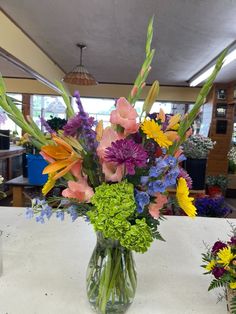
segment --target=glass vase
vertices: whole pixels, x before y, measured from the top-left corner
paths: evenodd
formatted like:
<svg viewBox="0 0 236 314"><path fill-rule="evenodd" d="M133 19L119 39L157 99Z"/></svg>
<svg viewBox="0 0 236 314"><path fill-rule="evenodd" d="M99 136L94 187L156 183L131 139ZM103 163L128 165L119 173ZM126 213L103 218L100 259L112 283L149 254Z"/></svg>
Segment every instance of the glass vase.
<svg viewBox="0 0 236 314"><path fill-rule="evenodd" d="M121 246L118 240L105 239L101 233L97 233L97 243L88 265L87 274L87 294L90 304L95 311L100 314L117 313L125 313L128 308L134 299L137 282L134 259L131 251Z"/></svg>

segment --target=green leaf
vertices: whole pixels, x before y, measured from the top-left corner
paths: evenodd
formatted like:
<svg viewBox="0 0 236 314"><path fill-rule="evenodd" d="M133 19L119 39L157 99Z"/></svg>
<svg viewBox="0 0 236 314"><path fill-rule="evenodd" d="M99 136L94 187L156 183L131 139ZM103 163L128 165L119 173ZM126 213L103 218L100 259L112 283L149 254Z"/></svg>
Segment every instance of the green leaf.
<svg viewBox="0 0 236 314"><path fill-rule="evenodd" d="M3 79L1 73L0 74L0 96L4 96L6 92L6 87Z"/></svg>
<svg viewBox="0 0 236 314"><path fill-rule="evenodd" d="M227 281L223 279L213 279L211 282L209 287L208 290L209 291L216 288L223 287L224 287Z"/></svg>
<svg viewBox="0 0 236 314"><path fill-rule="evenodd" d="M74 116L75 114L74 110L71 104L71 98L66 91L62 83L58 81L55 82L55 83L59 90L60 90L61 94L62 97L66 105L67 109L67 117L70 118Z"/></svg>

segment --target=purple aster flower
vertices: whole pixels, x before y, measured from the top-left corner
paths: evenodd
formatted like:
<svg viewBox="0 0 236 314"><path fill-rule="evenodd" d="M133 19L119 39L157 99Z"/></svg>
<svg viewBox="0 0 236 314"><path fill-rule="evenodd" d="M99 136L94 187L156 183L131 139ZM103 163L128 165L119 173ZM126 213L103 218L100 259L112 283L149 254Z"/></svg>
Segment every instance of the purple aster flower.
<svg viewBox="0 0 236 314"><path fill-rule="evenodd" d="M135 166L139 167L140 168L145 167L147 159L147 154L146 152L141 145L137 144L131 139L130 140L126 139L122 139L116 141L112 143L110 147L106 148L105 155L105 159L109 162L114 162L118 164L119 165L125 165L127 173L127 174L134 175L135 173Z"/></svg>
<svg viewBox="0 0 236 314"><path fill-rule="evenodd" d="M190 190L192 187L192 180L188 173L181 167L179 167L179 173L178 178L182 177L183 178L185 179L188 187Z"/></svg>
<svg viewBox="0 0 236 314"><path fill-rule="evenodd" d="M222 267L223 268L218 267L214 267L213 271L212 269L212 274L214 275L216 279L218 279L224 275L225 271L226 270Z"/></svg>
<svg viewBox="0 0 236 314"><path fill-rule="evenodd" d="M40 117L41 125L45 128L47 132L53 134L51 133L55 133L55 130L52 129L47 122L43 117Z"/></svg>
<svg viewBox="0 0 236 314"><path fill-rule="evenodd" d="M217 254L218 251L228 246L224 243L220 241L217 241L213 246L211 251L214 255Z"/></svg>
<svg viewBox="0 0 236 314"><path fill-rule="evenodd" d="M149 205L150 199L150 198L148 194L146 192L135 190L135 198L137 206L137 211L138 213L142 213L144 209L144 208L148 203Z"/></svg>

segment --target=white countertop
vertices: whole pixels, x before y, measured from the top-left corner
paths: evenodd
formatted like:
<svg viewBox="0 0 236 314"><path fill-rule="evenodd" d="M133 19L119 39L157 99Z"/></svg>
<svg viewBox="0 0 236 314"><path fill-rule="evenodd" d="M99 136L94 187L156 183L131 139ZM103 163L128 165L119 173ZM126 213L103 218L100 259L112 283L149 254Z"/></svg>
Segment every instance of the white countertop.
<svg viewBox="0 0 236 314"><path fill-rule="evenodd" d="M3 273L0 279L0 314L94 314L87 301L85 283L86 268L93 249L95 245L95 235L90 226L82 220L72 223L69 217L64 223L52 218L49 222L42 225L25 218L25 212L24 208L0 207L0 228L3 232ZM179 217L169 216L166 221L162 222L160 228L161 233L167 242L155 241L149 251L144 254L135 254L138 277L138 286L134 302L127 313L132 314L227 314L225 301L216 304L218 291L206 292L211 278L202 274L201 261L201 253L205 251L202 240L212 245L219 238L226 241L230 230L229 225L225 219L202 218L191 219L187 217ZM236 219L229 220L236 225Z"/></svg>

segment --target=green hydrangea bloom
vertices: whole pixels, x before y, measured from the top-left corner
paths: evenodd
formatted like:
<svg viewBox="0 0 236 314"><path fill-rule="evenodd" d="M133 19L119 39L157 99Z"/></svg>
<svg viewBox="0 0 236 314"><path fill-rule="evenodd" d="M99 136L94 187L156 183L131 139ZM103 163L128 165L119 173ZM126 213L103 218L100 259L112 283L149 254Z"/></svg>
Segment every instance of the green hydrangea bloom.
<svg viewBox="0 0 236 314"><path fill-rule="evenodd" d="M106 238L118 239L119 240L127 230L129 230L131 225L128 219L134 213L136 209L136 205L134 195L134 188L132 184L124 181L118 183L112 184L108 184L104 183L96 188L94 196L91 198L91 202L95 207L87 213L90 220L93 225L96 231L101 231Z"/></svg>
<svg viewBox="0 0 236 314"><path fill-rule="evenodd" d="M91 202L94 206L94 208L86 213L94 227L95 231L99 231L102 232L104 237L119 240L122 246L135 251L145 253L153 240L150 229L146 222L145 218L135 220L135 224L129 222L134 219L136 211L136 204L134 196L134 188L132 184L125 181L122 182L111 184L104 183L96 188L94 196L91 198Z"/></svg>
<svg viewBox="0 0 236 314"><path fill-rule="evenodd" d="M143 253L147 251L148 247L150 247L151 243L153 240L151 232L149 227L146 222L145 218L141 219L143 220L137 219L135 220L136 224L131 226L131 228L126 232L124 236L120 241L121 245L129 249L134 251Z"/></svg>

